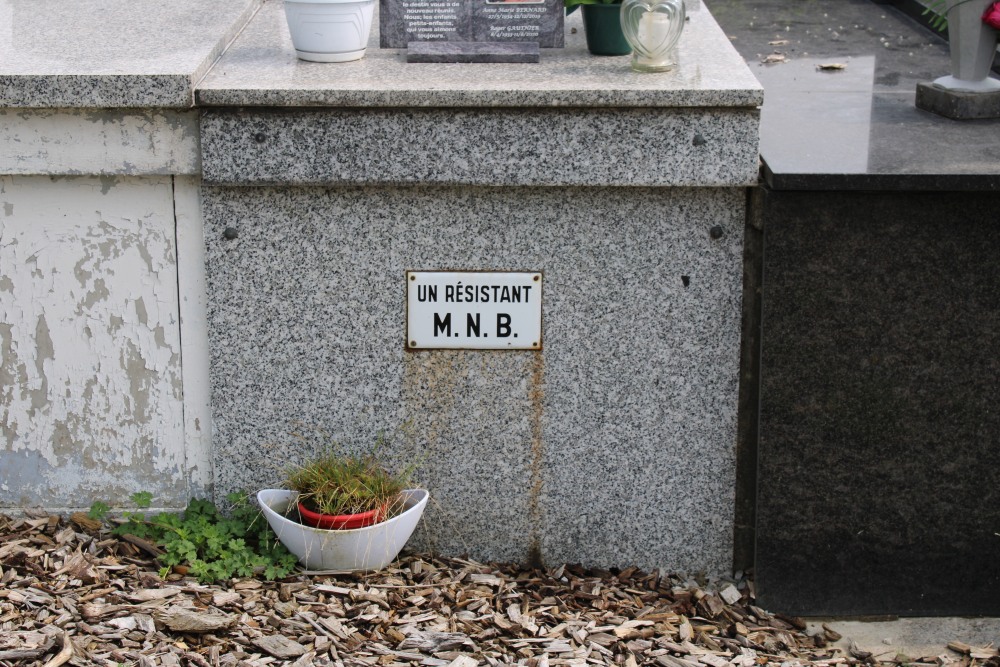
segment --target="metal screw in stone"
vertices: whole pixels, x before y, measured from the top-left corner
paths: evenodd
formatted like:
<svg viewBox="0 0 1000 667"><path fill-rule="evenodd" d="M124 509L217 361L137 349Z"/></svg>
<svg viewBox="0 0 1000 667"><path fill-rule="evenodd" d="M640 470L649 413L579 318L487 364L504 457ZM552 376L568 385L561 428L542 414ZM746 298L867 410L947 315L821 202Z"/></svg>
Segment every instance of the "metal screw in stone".
<svg viewBox="0 0 1000 667"><path fill-rule="evenodd" d="M716 240L720 239L724 234L723 227L719 226L713 226L710 230L710 237Z"/></svg>
<svg viewBox="0 0 1000 667"><path fill-rule="evenodd" d="M228 240L235 240L238 236L238 230L234 227L227 227L223 233L224 238Z"/></svg>

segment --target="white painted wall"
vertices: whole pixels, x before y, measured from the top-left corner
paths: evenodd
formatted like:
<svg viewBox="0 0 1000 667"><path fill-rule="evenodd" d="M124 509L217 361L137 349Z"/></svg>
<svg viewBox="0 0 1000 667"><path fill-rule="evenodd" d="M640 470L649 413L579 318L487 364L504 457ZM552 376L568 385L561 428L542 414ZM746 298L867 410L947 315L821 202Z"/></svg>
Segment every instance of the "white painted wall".
<svg viewBox="0 0 1000 667"><path fill-rule="evenodd" d="M205 496L211 484L207 349L204 309L204 273L198 177L197 172L197 116L189 113L99 112L99 116L44 110L33 112L0 110L0 241L0 507L87 508L94 500L123 505L134 491L152 491L157 507L181 507L193 495Z"/></svg>
<svg viewBox="0 0 1000 667"><path fill-rule="evenodd" d="M109 175L200 174L200 161L197 114L191 111L145 110L122 112L100 110L0 109L0 174L62 174L69 175L102 174Z"/></svg>
<svg viewBox="0 0 1000 667"><path fill-rule="evenodd" d="M211 490L213 482L211 441L212 423L211 419L205 252L199 178L192 176L176 176L174 180L174 204L176 231L179 311L180 317L182 361L182 382L184 389L184 437L186 456L186 468L191 496L206 497Z"/></svg>

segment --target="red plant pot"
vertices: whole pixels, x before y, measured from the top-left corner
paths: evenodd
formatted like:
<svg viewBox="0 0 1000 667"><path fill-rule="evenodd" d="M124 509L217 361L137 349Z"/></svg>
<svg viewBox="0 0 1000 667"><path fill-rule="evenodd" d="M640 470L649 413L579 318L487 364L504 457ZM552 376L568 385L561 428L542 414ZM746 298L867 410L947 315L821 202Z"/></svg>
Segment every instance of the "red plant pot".
<svg viewBox="0 0 1000 667"><path fill-rule="evenodd" d="M386 511L384 506L364 513L339 515L328 515L312 511L300 502L298 508L303 521L310 526L323 529L340 530L363 528L377 523L381 521Z"/></svg>

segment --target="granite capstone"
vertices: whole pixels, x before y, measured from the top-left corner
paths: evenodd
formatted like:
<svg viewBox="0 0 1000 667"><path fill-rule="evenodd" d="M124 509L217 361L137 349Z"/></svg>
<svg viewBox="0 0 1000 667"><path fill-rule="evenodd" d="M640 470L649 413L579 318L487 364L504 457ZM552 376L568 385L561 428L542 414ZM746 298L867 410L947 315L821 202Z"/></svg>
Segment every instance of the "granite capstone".
<svg viewBox="0 0 1000 667"><path fill-rule="evenodd" d="M51 0L23 3L1 0L0 5L0 106L43 108L135 108L142 107L187 108L194 104L194 87L261 4L261 0L220 0L206 3L195 0L177 0L169 3L123 0L86 0L70 3ZM9 31L9 39L2 35L3 30Z"/></svg>
<svg viewBox="0 0 1000 667"><path fill-rule="evenodd" d="M742 231L744 193L741 188L537 188L412 186L320 188L204 187L217 493L278 485L285 465L299 461L310 450L290 433L320 428L348 448L364 448L380 430L391 434L399 460L420 462L418 477L434 498L414 545L483 559L564 561L723 572L731 560ZM543 352L404 351L405 269L541 269L546 275ZM236 226L239 237L226 241L223 230ZM720 239L710 238L713 225L724 228Z"/></svg>
<svg viewBox="0 0 1000 667"><path fill-rule="evenodd" d="M373 29L366 55L362 60L330 66L298 61L291 43L279 2L267 2L198 87L197 98L199 105L220 106L453 107L661 107L758 107L763 100L761 88L707 9L691 13L680 43L681 60L676 71L660 74L644 74L631 71L628 57L599 57L588 54L579 12L566 17L566 46L562 49L542 49L540 64L496 64L488 68L451 64L428 64L416 69L405 64L405 49L379 49L377 25Z"/></svg>
<svg viewBox="0 0 1000 667"><path fill-rule="evenodd" d="M189 108L194 105L194 96L192 83L189 77L172 75L133 75L126 76L114 74L84 76L71 74L63 75L10 75L0 74L0 106L15 108Z"/></svg>

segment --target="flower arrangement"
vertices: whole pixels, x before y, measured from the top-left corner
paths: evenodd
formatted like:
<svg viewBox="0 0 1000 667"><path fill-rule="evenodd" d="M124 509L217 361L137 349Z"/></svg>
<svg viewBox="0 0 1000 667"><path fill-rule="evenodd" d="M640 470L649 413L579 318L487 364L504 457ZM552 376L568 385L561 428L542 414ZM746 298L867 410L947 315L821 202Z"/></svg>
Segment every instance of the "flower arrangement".
<svg viewBox="0 0 1000 667"><path fill-rule="evenodd" d="M933 16L930 20L930 25L939 31L943 31L947 28L948 22L947 15L948 11L959 5L973 0L962 0L951 7L947 7L946 0L933 0L924 10L923 15L932 14ZM989 4L986 8L982 16L982 20L985 24L994 29L1000 30L1000 1L996 1Z"/></svg>
<svg viewBox="0 0 1000 667"><path fill-rule="evenodd" d="M987 7L982 16L982 21L993 29L1000 30L1000 2L993 2Z"/></svg>

